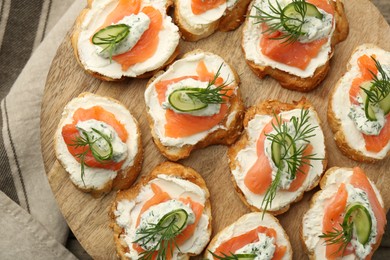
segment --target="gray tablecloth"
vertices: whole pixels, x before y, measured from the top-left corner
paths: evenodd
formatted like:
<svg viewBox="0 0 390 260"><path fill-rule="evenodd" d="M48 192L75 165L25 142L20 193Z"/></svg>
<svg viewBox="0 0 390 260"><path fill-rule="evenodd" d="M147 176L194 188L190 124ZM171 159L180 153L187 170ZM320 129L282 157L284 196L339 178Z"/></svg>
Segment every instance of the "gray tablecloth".
<svg viewBox="0 0 390 260"><path fill-rule="evenodd" d="M57 48L70 28L81 9L85 6L86 0L52 0L0 0L0 94L1 104L0 123L2 131L0 135L0 259L76 259L69 249L80 258L85 259L89 258L82 248L72 243L73 239L67 240L68 229L64 220L56 205L45 175L41 156L39 126L40 105L47 73ZM387 248L390 244L389 231L387 231L380 250L376 255L376 259L390 259L390 252ZM373 0L385 17L390 23L390 0ZM68 240L68 249L64 246ZM359 0L343 0L346 2Z"/></svg>

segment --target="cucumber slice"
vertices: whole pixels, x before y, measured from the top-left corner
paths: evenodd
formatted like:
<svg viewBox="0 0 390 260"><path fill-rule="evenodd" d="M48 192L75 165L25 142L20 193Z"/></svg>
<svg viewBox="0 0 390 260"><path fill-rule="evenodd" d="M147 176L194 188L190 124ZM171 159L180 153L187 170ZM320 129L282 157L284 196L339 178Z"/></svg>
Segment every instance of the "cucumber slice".
<svg viewBox="0 0 390 260"><path fill-rule="evenodd" d="M385 115L389 114L390 110L390 94L388 95L384 98L384 99L379 102L379 105L382 110L383 110Z"/></svg>
<svg viewBox="0 0 390 260"><path fill-rule="evenodd" d="M188 217L188 213L183 209L177 209L166 214L161 218L157 225L161 226L162 227L166 227L172 223L173 221L175 224L173 228L175 228L173 230L174 234L178 234L183 230L187 223Z"/></svg>
<svg viewBox="0 0 390 260"><path fill-rule="evenodd" d="M284 146L288 148L289 149L288 153L291 154L295 154L296 150L296 146L291 136L287 134L279 133L273 139L271 146L271 149L272 159L276 166L279 168L281 163L281 159L287 151L282 151ZM283 142L287 143L284 145L282 145L282 141ZM297 171L293 168L293 172Z"/></svg>
<svg viewBox="0 0 390 260"><path fill-rule="evenodd" d="M358 203L353 203L347 208L347 212L344 218L343 222L343 226L349 224L353 221L353 226L355 231L356 231L358 241L363 245L367 244L371 233L372 223L371 217L368 211L362 204Z"/></svg>
<svg viewBox="0 0 390 260"><path fill-rule="evenodd" d="M92 38L92 43L96 45L102 45L103 49L105 45L107 45L115 43L116 44L124 40L128 35L130 31L130 26L129 26L125 24L117 24L115 25L111 25L104 28L95 33Z"/></svg>
<svg viewBox="0 0 390 260"><path fill-rule="evenodd" d="M372 87L372 83L368 82L364 82L360 87L361 88L360 93L361 96L363 100L365 114L368 120L371 121L377 121L377 119L374 111L367 95L364 90L364 89L368 90Z"/></svg>
<svg viewBox="0 0 390 260"><path fill-rule="evenodd" d="M200 110L207 107L209 105L202 102L198 99L194 97L191 97L187 94L191 93L195 93L198 92L203 89L199 88L183 88L176 90L171 93L168 98L168 100L171 106L175 109L182 112L188 112Z"/></svg>
<svg viewBox="0 0 390 260"><path fill-rule="evenodd" d="M235 255L236 259L247 260L253 260L256 256L256 254L235 254L234 257Z"/></svg>
<svg viewBox="0 0 390 260"><path fill-rule="evenodd" d="M315 5L305 2L292 2L283 8L281 16L281 22L284 28L288 31L292 31L294 27L296 27L298 22L292 19L287 19L283 17L293 18L296 17L300 17L301 15L298 10L301 9L306 8L306 11L305 16L314 17L318 19L323 19L323 14L319 11ZM305 34L307 32L302 31L302 34ZM306 5L304 6L301 5Z"/></svg>

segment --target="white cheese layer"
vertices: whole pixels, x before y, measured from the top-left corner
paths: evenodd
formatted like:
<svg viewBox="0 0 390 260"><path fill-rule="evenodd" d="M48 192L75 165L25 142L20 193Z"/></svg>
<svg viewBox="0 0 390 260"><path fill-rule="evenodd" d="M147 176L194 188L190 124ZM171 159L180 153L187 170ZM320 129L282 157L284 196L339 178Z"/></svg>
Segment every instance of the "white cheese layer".
<svg viewBox="0 0 390 260"><path fill-rule="evenodd" d="M273 117L266 115L256 115L253 119L249 121L247 128L245 130L248 137L248 142L244 148L240 151L238 153L236 157L237 167L231 170L237 185L243 193L248 203L256 208L261 209L261 205L265 194L260 195L256 194L249 190L244 181L246 175L255 163L258 157L257 154L257 142L260 135L266 125L271 121ZM307 176L301 187L296 192L291 192L284 190L278 190L272 204L267 210L276 211L284 207L294 201L304 193L323 172L323 164L322 160L310 160L311 166ZM319 126L312 132L313 136L307 140L314 146L312 153L318 158L325 158L325 149L324 136L319 124L319 120L314 110L310 110L308 123L309 122L311 126ZM280 113L283 119L289 120L294 116L299 117L301 113L301 108ZM277 171L273 168L273 172ZM268 149L265 145L265 150Z"/></svg>
<svg viewBox="0 0 390 260"><path fill-rule="evenodd" d="M256 19L247 17L243 31L243 44L242 44L245 54L246 59L253 62L257 65L262 66L269 66L274 69L278 69L303 78L312 77L316 69L324 64L328 61L331 50L331 40L335 27L335 22L333 22L331 31L328 37L328 41L322 46L320 51L317 56L312 59L305 70L278 62L271 59L264 55L261 50L260 43L262 37L262 33L261 23L256 23ZM266 9L269 8L268 0L254 0L250 6L250 16L257 16L257 9L253 6L261 6ZM282 0L283 6L284 6L293 1L291 0ZM332 16L319 8L317 9L327 17ZM321 28L318 28L318 33L322 34L327 32L327 29L322 32ZM311 26L311 29L313 29L318 26ZM275 0L270 1L275 4ZM312 36L315 33L311 32Z"/></svg>
<svg viewBox="0 0 390 260"><path fill-rule="evenodd" d="M351 177L353 173L353 169L341 168L335 170L332 174L327 176L325 187L316 198L316 200L312 207L306 212L303 218L302 232L305 239L305 244L309 251L313 251L317 259L326 259L326 248L324 245L324 240L318 237L324 232L322 231L323 225L324 209L329 202L335 195L341 183L347 183L348 199L347 203L362 202L368 209L372 217L373 225L376 230L376 220L369 202L368 205L364 200L357 198L356 194L362 192L362 190L354 187L349 184ZM382 207L384 206L382 198L376 186L370 181L372 187L378 200ZM361 255L369 253L368 250L371 251L371 244L376 243L372 240L376 238L372 237L371 236L369 244L370 246L362 250L362 248L357 248L361 252ZM356 255L350 253L350 255L343 257L343 259L359 259ZM364 257L359 258L364 259Z"/></svg>
<svg viewBox="0 0 390 260"><path fill-rule="evenodd" d="M220 72L220 76L225 81L229 82L231 86L237 86L237 82L235 82L233 72L221 57L211 54L198 53L200 54L196 54L190 55L172 64L167 71L156 78L145 91L145 101L149 115L150 115L154 122L154 130L161 143L165 146L181 147L185 145L194 145L211 133L219 129L227 129L235 116L235 112L230 114L226 123L217 125L210 129L191 136L179 138L173 138L165 136L165 126L166 122L165 114L166 110L160 105L157 92L155 86L156 83L164 80L168 80L185 76L197 76L196 69L199 62L203 60L208 70L216 73L219 67L222 65Z"/></svg>
<svg viewBox="0 0 390 260"><path fill-rule="evenodd" d="M77 45L78 49L78 54L81 62L87 70L90 70L111 78L119 79L123 76L131 77L135 77L159 68L170 58L176 49L180 38L177 26L172 21L171 17L166 15L166 8L167 0L156 0L142 1L141 9L146 6L152 6L156 9L159 10L163 18L162 28L158 34L159 42L156 52L147 60L133 65L123 72L120 64L100 56L96 51L96 46L89 41L96 31L104 22L107 16L114 10L118 3L118 0L96 0L92 2L91 9L86 13L85 18L82 23Z"/></svg>
<svg viewBox="0 0 390 260"><path fill-rule="evenodd" d="M136 222L142 208L147 201L154 196L150 183L153 183L157 185L173 199L185 198L189 197L194 201L203 205L205 205L207 198L204 190L192 182L175 177L162 174L159 175L149 183L141 188L141 190L136 198L130 201L125 199L118 202L116 211L114 212L117 224L124 229L124 233L122 234L122 238L126 243L130 251L125 255L130 259L138 259L138 253L134 250L132 245L136 238ZM204 211L194 233L184 244L180 245L180 251L185 254L200 254L210 239L208 232L209 218L207 214ZM180 254L176 248L173 253L173 259L177 259L180 258Z"/></svg>
<svg viewBox="0 0 390 260"><path fill-rule="evenodd" d="M121 168L124 169L133 165L135 157L138 151L138 140L140 137L137 132L137 124L136 122L128 110L123 106L106 98L91 94L76 98L69 102L64 109L63 115L67 115L66 119L59 125L55 138L56 140L56 145L57 157L70 175L71 181L80 187L98 189L104 187L105 184L116 177L117 172L111 170L96 168L85 167L84 172L84 183L81 177L81 172L80 163L70 154L62 136L62 130L63 126L73 123L73 115L77 109L81 108L86 109L96 106L101 106L107 111L115 115L116 119L123 124L128 133L128 138L126 142L127 150L127 156Z"/></svg>
<svg viewBox="0 0 390 260"><path fill-rule="evenodd" d="M282 260L291 259L292 257L290 252L291 246L289 242L288 238L284 230L273 216L267 213L264 215L264 219L262 219L262 213L255 212L244 215L235 222L218 233L211 243L214 245L207 249L214 253L216 249L224 242L234 237L236 237L246 233L260 226L262 226L274 229L276 231L277 235L276 241L273 242L279 246L286 246L287 248L286 252L282 259ZM213 259L211 254L207 250L205 257L208 259ZM231 252L234 253L238 253L239 249L237 252ZM265 251L262 252L265 253Z"/></svg>
<svg viewBox="0 0 390 260"><path fill-rule="evenodd" d="M348 116L350 112L351 104L349 96L349 91L351 87L353 80L361 76L361 73L357 61L361 56L366 55L368 56L375 55L377 60L382 64L386 66L390 66L390 53L372 45L368 48L366 44L358 47L351 57L351 58L348 64L349 69L339 81L331 100L333 113L340 123L341 130L345 133L345 139L349 146L355 150L360 151L365 156L377 159L383 159L390 149L390 140L387 144L381 151L377 153L368 151L365 146L365 141L362 134L356 126L353 120Z"/></svg>

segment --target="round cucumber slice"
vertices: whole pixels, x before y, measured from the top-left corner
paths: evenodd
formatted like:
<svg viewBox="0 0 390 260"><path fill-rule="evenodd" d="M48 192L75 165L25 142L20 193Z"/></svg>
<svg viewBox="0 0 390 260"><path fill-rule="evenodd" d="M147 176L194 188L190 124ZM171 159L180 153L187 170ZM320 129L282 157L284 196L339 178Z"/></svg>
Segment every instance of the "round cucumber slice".
<svg viewBox="0 0 390 260"><path fill-rule="evenodd" d="M354 230L356 231L358 241L363 245L365 245L369 240L371 232L372 224L371 216L370 215L368 211L362 204L358 203L355 203L348 206L346 214L343 221L343 226L348 224L353 223Z"/></svg>
<svg viewBox="0 0 390 260"><path fill-rule="evenodd" d="M202 88L183 88L176 90L171 93L168 98L168 100L171 106L175 109L182 112L188 112L200 110L205 108L209 105L207 104L202 102L198 99L196 97L192 97L187 94L199 92Z"/></svg>
<svg viewBox="0 0 390 260"><path fill-rule="evenodd" d="M282 133L278 133L273 139L271 145L271 149L272 159L276 166L279 168L281 163L281 158L284 157L285 153L287 152L290 154L295 154L296 152L296 146L294 142L292 137L290 135ZM288 151L284 151L284 147L288 147ZM293 172L297 171L293 168ZM281 144L286 143L283 145Z"/></svg>
<svg viewBox="0 0 390 260"><path fill-rule="evenodd" d="M361 87L360 94L363 100L365 114L368 120L373 121L377 121L377 119L373 107L372 109L372 104L371 104L367 95L364 90L370 90L372 87L372 83L368 81L361 84L360 89Z"/></svg>
<svg viewBox="0 0 390 260"><path fill-rule="evenodd" d="M389 114L390 112L390 94L388 95L384 98L384 99L379 102L379 105L382 110L383 110L385 115Z"/></svg>
<svg viewBox="0 0 390 260"><path fill-rule="evenodd" d="M286 31L294 31L293 28L300 25L299 24L300 22L293 19L285 19L288 18L300 17L301 16L300 12L303 13L299 10L306 9L305 16L314 17L318 19L323 19L323 14L319 11L315 5L305 2L292 2L283 8L281 15L281 22ZM302 31L302 35L303 35L308 32L306 32Z"/></svg>
<svg viewBox="0 0 390 260"><path fill-rule="evenodd" d="M108 45L114 43L118 43L124 40L128 35L130 31L130 26L129 26L125 24L117 24L115 25L111 25L104 28L95 33L92 38L92 43L96 45Z"/></svg>
<svg viewBox="0 0 390 260"><path fill-rule="evenodd" d="M91 129L100 136L99 139L103 139L106 144L104 148L101 146L99 146L97 141L93 142L92 143L90 149L93 155L98 161L102 161L109 160L112 158L113 153L113 149L111 141L108 136L105 135L101 132L94 128Z"/></svg>
<svg viewBox="0 0 390 260"><path fill-rule="evenodd" d="M172 223L173 222L175 223L173 232L174 234L178 234L183 230L186 225L188 218L188 213L183 209L177 209L166 214L162 217L158 223L161 227L166 227Z"/></svg>

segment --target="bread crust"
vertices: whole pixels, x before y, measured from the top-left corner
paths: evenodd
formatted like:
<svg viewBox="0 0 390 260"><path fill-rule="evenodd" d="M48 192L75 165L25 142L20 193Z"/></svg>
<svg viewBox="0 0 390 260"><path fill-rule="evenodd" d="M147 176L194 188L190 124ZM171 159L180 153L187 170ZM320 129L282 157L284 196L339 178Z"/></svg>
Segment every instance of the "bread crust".
<svg viewBox="0 0 390 260"><path fill-rule="evenodd" d="M245 60L251 69L259 78L263 78L268 75L277 80L282 87L288 89L303 92L307 92L312 90L318 86L325 78L330 68L330 60L333 56L335 45L343 41L347 38L349 31L349 24L345 13L343 3L339 0L331 1L335 11L335 15L336 27L331 40L331 50L328 55L328 59L326 63L316 69L312 77L304 78L297 76L270 66L262 66L255 64L253 61ZM244 42L244 36L242 39L242 49L245 55ZM244 31L247 26L248 18L244 25ZM249 17L251 8L248 9L247 17Z"/></svg>
<svg viewBox="0 0 390 260"><path fill-rule="evenodd" d="M104 81L112 81L116 82L125 80L127 78L131 78L133 77L123 76L120 78L112 78L108 76L103 75L97 72L87 69L82 62L79 55L78 42L80 34L82 30L82 24L84 20L87 13L91 10L92 6L93 0L87 0L87 5L85 9L83 9L77 18L73 26L72 32L70 38L71 36L71 43L76 60L79 65L83 68L85 72L93 76L94 77ZM154 73L162 69L173 62L180 52L179 45L178 45L172 54L166 62L160 67L154 70L146 72L143 74L137 76L134 78L141 78L139 79L149 78L154 75ZM173 4L172 0L167 0L166 11Z"/></svg>
<svg viewBox="0 0 390 260"><path fill-rule="evenodd" d="M334 112L333 105L332 105L336 90L340 86L342 78L340 78L336 84L336 85L332 90L329 96L327 115L329 124L334 134L334 139L340 151L345 155L351 159L357 161L369 163L374 163L382 160L390 156L390 149L386 155L383 159L379 159L371 157L365 155L360 151L353 148L348 143L341 125L341 120L339 120ZM351 70L353 66L351 62L353 54L360 48L363 46L367 48L380 48L375 45L371 44L366 44L357 47L353 52L350 59L347 64L347 71Z"/></svg>
<svg viewBox="0 0 390 260"><path fill-rule="evenodd" d="M226 227L215 235L209 244L205 252L204 259L209 259L208 257L210 254L211 249L215 247L218 240L230 227L233 227L239 223L244 222L246 217L251 214L257 214L259 219L263 218L262 213L258 212L251 212L253 213L248 213L242 216L230 225ZM288 252L291 257L288 259L292 259L293 254L289 237L280 223L277 218L272 215L268 213L264 214L271 218L283 231L283 234L277 233L278 237L279 236L281 235L285 237L288 242L288 246L287 248ZM263 225L266 226L268 225Z"/></svg>
<svg viewBox="0 0 390 260"><path fill-rule="evenodd" d="M342 167L331 167L326 171L321 180L319 184L320 190L314 194L310 201L309 208L307 212L305 214L314 206L318 198L323 191L326 187L326 183L329 176L333 174L336 170L343 169L350 170L350 168ZM311 260L317 259L315 256L315 252L308 249L305 242L308 238L304 236L303 231L303 223L302 221L300 228L300 239L302 243L305 252ZM382 236L378 238L376 243L373 246L371 253L375 252L380 245L381 240L383 235Z"/></svg>
<svg viewBox="0 0 390 260"><path fill-rule="evenodd" d="M142 141L140 129L138 123L134 117L133 118L137 128L137 136L138 134L137 144L138 150L134 159L133 165L130 165L124 169L117 172L117 176L112 180L107 181L103 187L99 188L85 188L87 187L77 185L72 181L73 185L78 189L83 192L90 193L93 197L98 198L112 190L116 190L125 189L129 187L134 183L138 176L141 170L143 159L143 154ZM60 152L57 148L57 136L61 135L62 127L63 123L69 115L68 113L63 113L54 137L54 144L56 157L58 161L65 170L66 168L66 163L59 159ZM118 101L109 97L104 97L108 100L124 107L126 107ZM77 97L80 98L87 96L92 94L91 93L84 92ZM93 94L92 95L98 96L98 95Z"/></svg>
<svg viewBox="0 0 390 260"><path fill-rule="evenodd" d="M299 108L307 109L314 108L310 102L303 97L300 101L295 101L291 104L282 102L277 100L268 100L258 104L249 108L246 113L243 121L244 127L246 129L248 125L249 121L253 119L257 115L271 115L278 114L282 112L291 110ZM235 189L240 198L243 202L250 210L255 211L261 211L260 209L248 203L248 202L244 194L238 185L232 172L232 171L238 167L238 163L236 160L237 155L240 151L246 147L249 140L248 135L246 130L244 131L239 140L228 149L228 154L229 164L231 175L231 179L233 183ZM317 176L306 190L299 196L293 201L292 201L287 205L277 210L268 210L266 211L275 216L284 213L289 210L291 204L300 201L303 197L304 193L311 190L318 185L320 180L321 176ZM326 170L327 162L327 153L325 148L325 157L322 163L323 167L322 171ZM317 116L321 129L321 121Z"/></svg>
<svg viewBox="0 0 390 260"><path fill-rule="evenodd" d="M194 145L185 145L181 147L166 146L162 144L155 130L154 121L148 112L147 117L151 131L152 136L155 144L162 154L171 161L176 161L188 157L193 150L200 149L215 144L230 145L237 139L242 129L242 121L244 114L244 105L242 101L239 88L237 88L237 94L230 99L231 105L224 119L220 124L225 125L228 119L228 116L235 111L236 113L228 129L219 129L211 133ZM184 55L183 58L198 53L213 54L208 52L204 52L198 49L190 52ZM147 88L151 87L151 83L159 76L165 72L161 71L148 81ZM233 71L235 82L237 82L237 86L239 86L240 82L238 75L232 67L228 64L230 69Z"/></svg>
<svg viewBox="0 0 390 260"><path fill-rule="evenodd" d="M154 168L149 175L145 176L134 186L127 190L123 190L118 192L115 199L112 204L109 214L111 221L110 226L113 230L114 234L114 239L116 247L118 257L123 260L128 259L125 255L127 251L127 246L125 242L121 239L121 235L125 231L116 223L115 216L115 212L119 201L124 200L134 200L138 195L142 187L146 186L150 181L158 177L159 174L163 174L180 178L191 182L195 184L201 188L205 193L206 201L204 207L204 211L209 218L209 223L207 231L209 236L211 236L212 228L211 222L212 222L211 208L210 199L209 201L210 194L205 182L201 175L191 168L176 163L170 162L163 162ZM195 254L187 254L185 259L187 259Z"/></svg>
<svg viewBox="0 0 390 260"><path fill-rule="evenodd" d="M244 15L249 4L251 0L238 0L237 2L231 10L226 9L225 14L219 19L215 21L208 24L203 25L195 24L191 24L187 23L180 12L180 0L174 0L175 9L174 10L174 19L175 23L180 29L182 37L185 41L195 42L205 38L211 35L217 30L226 32L237 29L241 25L245 18Z"/></svg>

